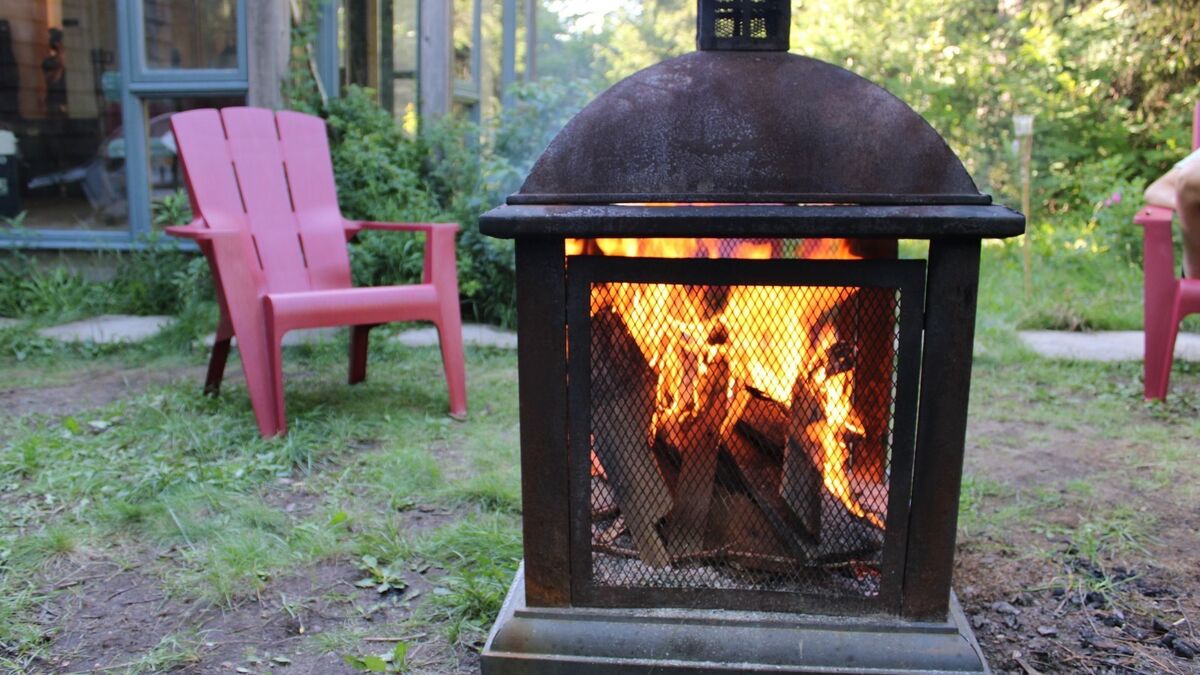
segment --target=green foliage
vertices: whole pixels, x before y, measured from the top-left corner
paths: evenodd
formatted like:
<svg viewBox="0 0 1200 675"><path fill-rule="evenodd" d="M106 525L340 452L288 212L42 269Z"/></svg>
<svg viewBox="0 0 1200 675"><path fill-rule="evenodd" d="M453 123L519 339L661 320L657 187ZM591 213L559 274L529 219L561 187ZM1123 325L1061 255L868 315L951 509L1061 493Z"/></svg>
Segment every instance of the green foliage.
<svg viewBox="0 0 1200 675"><path fill-rule="evenodd" d="M31 256L19 253L6 254L0 261L0 316L28 318L47 321L64 320L107 313L120 313L141 315L178 314L197 304L213 300L212 284L204 258L181 250L175 242L153 233L142 248L127 252L105 252L93 254L98 267L115 269L114 277L106 281L94 281L64 265L52 266L40 263Z"/></svg>
<svg viewBox="0 0 1200 675"><path fill-rule="evenodd" d="M433 219L439 212L439 205L432 196L424 173L425 151L418 141L407 137L389 114L375 103L372 92L352 85L343 96L330 100L323 111L329 129L334 171L336 177L340 207L347 218L390 222L407 221L421 222Z"/></svg>
<svg viewBox="0 0 1200 675"><path fill-rule="evenodd" d="M329 100L320 111L327 121L340 205L346 218L387 222L453 221L460 225L458 256L460 293L466 314L474 319L512 326L515 322L515 271L512 243L480 235L477 218L517 188L530 166L561 126L582 106L591 92L585 85L546 81L514 88L510 107L486 129L454 115L422 124L419 135L408 136L390 115L375 103L372 91L352 86L339 98ZM424 239L416 234L365 231L350 248L355 282L360 285L411 283L422 278Z"/></svg>
<svg viewBox="0 0 1200 675"><path fill-rule="evenodd" d="M356 655L347 655L343 657L345 663L355 669L368 672L401 673L407 670L406 660L409 646L406 642L398 642L391 651L380 654Z"/></svg>
<svg viewBox="0 0 1200 675"><path fill-rule="evenodd" d="M193 217L187 192L181 190L167 195L152 203L152 221L155 226L187 225Z"/></svg>
<svg viewBox="0 0 1200 675"><path fill-rule="evenodd" d="M417 546L427 560L434 560L448 572L433 593L433 615L448 626L448 638L452 644L475 644L480 642L499 611L521 556L520 536L507 517L491 516L465 520L440 530Z"/></svg>

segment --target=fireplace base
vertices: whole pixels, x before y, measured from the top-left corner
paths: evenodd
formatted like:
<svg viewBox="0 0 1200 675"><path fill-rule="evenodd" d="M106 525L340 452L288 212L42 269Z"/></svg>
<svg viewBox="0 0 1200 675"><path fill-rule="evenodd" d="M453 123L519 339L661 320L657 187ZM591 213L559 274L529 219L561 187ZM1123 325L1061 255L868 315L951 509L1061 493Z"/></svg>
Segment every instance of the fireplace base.
<svg viewBox="0 0 1200 675"><path fill-rule="evenodd" d="M520 568L482 654L483 675L549 673L554 675L632 673L706 673L729 672L764 673L990 673L963 612L952 594L950 616L946 622L913 622L880 617L850 618L759 612L669 609L529 608L525 603L524 568Z"/></svg>

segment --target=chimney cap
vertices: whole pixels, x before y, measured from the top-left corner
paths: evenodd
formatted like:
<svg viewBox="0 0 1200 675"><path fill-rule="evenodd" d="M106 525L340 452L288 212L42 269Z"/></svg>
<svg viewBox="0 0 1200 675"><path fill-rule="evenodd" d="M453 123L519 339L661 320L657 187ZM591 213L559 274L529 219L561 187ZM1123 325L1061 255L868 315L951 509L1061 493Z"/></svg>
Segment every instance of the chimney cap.
<svg viewBox="0 0 1200 675"><path fill-rule="evenodd" d="M789 50L791 0L698 0L697 21L697 49L705 51L785 51Z"/></svg>

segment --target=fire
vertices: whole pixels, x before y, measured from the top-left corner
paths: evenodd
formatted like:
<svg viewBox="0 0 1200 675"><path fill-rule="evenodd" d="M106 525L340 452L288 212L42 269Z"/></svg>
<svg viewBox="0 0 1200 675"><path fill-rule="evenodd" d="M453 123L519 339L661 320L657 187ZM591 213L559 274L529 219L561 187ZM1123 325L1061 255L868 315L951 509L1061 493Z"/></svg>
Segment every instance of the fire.
<svg viewBox="0 0 1200 675"><path fill-rule="evenodd" d="M593 292L592 314L609 310L621 316L644 357L657 376L656 413L649 434L674 425L702 409L703 379L716 360L726 361L730 380L721 389L730 400L723 431L737 419L745 403L736 392L755 390L789 407L795 402L797 379L809 383L804 405L820 408L804 431L813 447L821 450L815 458L825 489L853 514L883 528L883 520L863 507L855 493L849 471L851 452L846 439L864 436L864 425L854 407L854 370L838 368L834 364L839 337L827 318L832 307L854 296L856 289L839 287L760 286L700 287L671 284L610 283L599 293ZM629 257L767 259L784 255L790 257L856 259L843 239L793 241L785 251L779 241L701 239L611 239L567 240L568 255L592 253Z"/></svg>

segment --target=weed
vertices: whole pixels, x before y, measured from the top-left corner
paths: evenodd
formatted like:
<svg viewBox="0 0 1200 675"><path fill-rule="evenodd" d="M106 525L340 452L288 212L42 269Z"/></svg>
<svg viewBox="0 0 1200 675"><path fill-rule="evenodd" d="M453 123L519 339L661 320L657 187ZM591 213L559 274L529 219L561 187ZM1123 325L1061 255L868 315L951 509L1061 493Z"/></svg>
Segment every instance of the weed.
<svg viewBox="0 0 1200 675"><path fill-rule="evenodd" d="M164 636L150 651L137 660L126 664L119 664L130 673L160 673L200 662L202 653L200 638L192 633L176 633ZM107 670L116 670L110 666Z"/></svg>
<svg viewBox="0 0 1200 675"><path fill-rule="evenodd" d="M347 655L343 657L344 662L357 670L372 672L397 673L405 672L407 668L406 661L409 645L405 642L399 642L390 651L380 654L356 655Z"/></svg>
<svg viewBox="0 0 1200 675"><path fill-rule="evenodd" d="M478 645L486 634L486 630L498 614L521 556L520 536L513 520L496 515L487 515L464 520L436 531L416 546L424 559L444 568L447 572L433 592L431 618L444 624L451 644Z"/></svg>
<svg viewBox="0 0 1200 675"><path fill-rule="evenodd" d="M403 576L403 568L397 565L381 565L376 557L369 555L363 555L356 565L368 575L357 581L354 585L360 588L371 589L382 595L392 591L404 591L408 585Z"/></svg>

